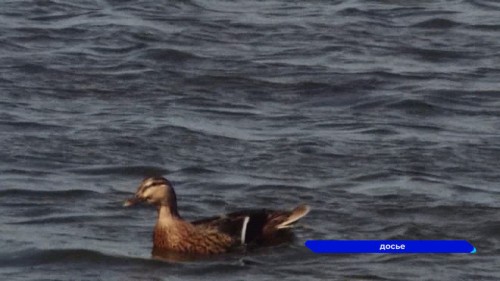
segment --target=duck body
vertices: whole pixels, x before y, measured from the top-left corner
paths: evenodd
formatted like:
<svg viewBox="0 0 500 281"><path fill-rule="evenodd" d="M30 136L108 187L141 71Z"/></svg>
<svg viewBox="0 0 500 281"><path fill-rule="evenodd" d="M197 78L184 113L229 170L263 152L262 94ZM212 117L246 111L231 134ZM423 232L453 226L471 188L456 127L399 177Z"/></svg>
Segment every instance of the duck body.
<svg viewBox="0 0 500 281"><path fill-rule="evenodd" d="M153 232L153 251L172 251L182 253L215 254L224 253L235 245L237 241L227 233L222 232L215 228L203 225L197 225L186 221L180 218L169 217L165 217L160 207L159 213L159 217Z"/></svg>
<svg viewBox="0 0 500 281"><path fill-rule="evenodd" d="M176 196L171 184L164 178L160 177L146 178L140 185L135 197L126 201L124 205L129 206L142 201L146 201L158 207L158 217L153 234L153 253L167 252L202 255L208 255L219 254L234 251L243 247L273 244L279 243L284 239L288 239L291 235L289 228L297 221L308 213L310 209L307 205L301 205L290 211L272 210L265 209L255 210L245 210L189 222L181 218L177 210Z"/></svg>

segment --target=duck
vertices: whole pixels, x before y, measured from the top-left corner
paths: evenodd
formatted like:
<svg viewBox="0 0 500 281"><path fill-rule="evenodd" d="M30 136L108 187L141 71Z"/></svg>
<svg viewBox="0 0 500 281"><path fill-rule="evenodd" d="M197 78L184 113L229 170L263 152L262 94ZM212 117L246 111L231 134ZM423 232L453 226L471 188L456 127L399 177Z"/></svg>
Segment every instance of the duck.
<svg viewBox="0 0 500 281"><path fill-rule="evenodd" d="M275 241L281 241L285 237L291 237L290 229L302 218L309 213L310 207L304 203L290 210L251 209L238 211L222 215L190 221L184 220L179 213L177 206L177 197L171 182L162 176L146 177L139 185L134 197L126 200L123 205L128 207L141 203L146 203L157 207L158 216L153 233L153 253L174 253L194 255L213 255L231 252L248 246L273 245Z"/></svg>

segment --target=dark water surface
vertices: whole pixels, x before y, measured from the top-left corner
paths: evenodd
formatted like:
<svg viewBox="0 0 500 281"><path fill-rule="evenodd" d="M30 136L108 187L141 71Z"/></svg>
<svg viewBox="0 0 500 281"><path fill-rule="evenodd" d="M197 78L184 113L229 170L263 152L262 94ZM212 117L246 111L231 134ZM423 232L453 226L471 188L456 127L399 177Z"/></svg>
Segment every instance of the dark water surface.
<svg viewBox="0 0 500 281"><path fill-rule="evenodd" d="M500 3L492 0L411 1L271 1L211 0L207 1L5 0L0 5L0 275L2 280L454 280L500 280ZM147 173L165 174L177 187L180 213L191 219L252 207L289 207L307 201L314 210L305 218L294 243L241 255L220 257L212 260L177 264L155 260L150 257L152 228L157 214L152 208L123 209L120 205ZM306 239L467 239L477 247L477 255L355 255L321 256L312 254L302 245Z"/></svg>

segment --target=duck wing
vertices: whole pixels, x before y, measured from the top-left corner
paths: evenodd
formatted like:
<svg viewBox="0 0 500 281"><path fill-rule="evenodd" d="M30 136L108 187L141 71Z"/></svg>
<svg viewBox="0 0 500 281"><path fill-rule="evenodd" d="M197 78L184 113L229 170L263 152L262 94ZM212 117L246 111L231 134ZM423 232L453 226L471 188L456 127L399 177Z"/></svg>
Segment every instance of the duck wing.
<svg viewBox="0 0 500 281"><path fill-rule="evenodd" d="M259 242L269 237L283 229L289 228L297 221L309 212L309 207L306 205L301 205L290 211L261 209L245 210L235 212L219 216L202 219L191 222L194 225L199 228L209 229L224 233L232 237L237 240L242 244L246 244L254 242Z"/></svg>

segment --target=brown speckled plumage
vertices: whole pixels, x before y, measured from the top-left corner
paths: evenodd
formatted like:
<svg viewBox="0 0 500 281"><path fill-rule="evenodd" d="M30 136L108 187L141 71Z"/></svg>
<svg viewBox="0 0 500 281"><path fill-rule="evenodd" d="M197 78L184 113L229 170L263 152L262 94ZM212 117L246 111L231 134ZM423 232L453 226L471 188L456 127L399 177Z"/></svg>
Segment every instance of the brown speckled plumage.
<svg viewBox="0 0 500 281"><path fill-rule="evenodd" d="M213 254L225 253L230 248L235 246L236 241L229 236L225 234L214 231L201 231L186 222L182 222L174 228L172 227L156 226L154 230L153 241L154 247L160 250L169 250L186 253Z"/></svg>
<svg viewBox="0 0 500 281"><path fill-rule="evenodd" d="M219 216L188 222L182 219L177 210L176 196L173 188L169 181L161 177L145 178L138 189L135 197L126 201L125 206L129 206L144 200L158 207L158 219L153 234L153 252L168 252L205 255L225 253L249 244L254 245L267 244L273 240L290 235L288 228L294 223L308 213L309 209L308 205L301 205L291 211L275 211L266 209L241 211Z"/></svg>

